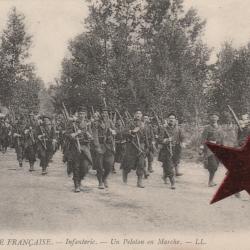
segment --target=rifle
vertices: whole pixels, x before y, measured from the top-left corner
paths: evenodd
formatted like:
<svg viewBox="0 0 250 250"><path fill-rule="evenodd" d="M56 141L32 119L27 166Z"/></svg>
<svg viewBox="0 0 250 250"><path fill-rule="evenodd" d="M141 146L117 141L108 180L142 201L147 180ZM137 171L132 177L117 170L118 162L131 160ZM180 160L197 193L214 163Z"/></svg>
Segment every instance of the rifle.
<svg viewBox="0 0 250 250"><path fill-rule="evenodd" d="M241 127L238 119L235 113L231 107L232 106L228 105L227 106L233 117L237 125L240 130L241 131L242 131L242 127Z"/></svg>
<svg viewBox="0 0 250 250"><path fill-rule="evenodd" d="M68 122L69 120L69 114L63 101L62 104L65 117L67 120ZM81 148L79 138L76 136L77 147L79 152L80 154L81 152ZM77 132L76 129L75 123L73 121L73 128L75 133Z"/></svg>
<svg viewBox="0 0 250 250"><path fill-rule="evenodd" d="M164 131L167 135L169 139L170 138L171 138L169 133L168 132L166 128L164 128L164 126L161 126L159 118L154 110L152 109L154 115L156 119L158 127L161 128L159 127L163 127ZM173 150L172 143L173 142L169 141L169 150L168 150L170 154L171 158L173 155Z"/></svg>
<svg viewBox="0 0 250 250"><path fill-rule="evenodd" d="M92 115L94 118L95 113L93 105L92 107L91 105Z"/></svg>
<svg viewBox="0 0 250 250"><path fill-rule="evenodd" d="M116 124L117 120L116 113L115 111L113 118L113 123Z"/></svg>
<svg viewBox="0 0 250 250"><path fill-rule="evenodd" d="M34 136L32 129L32 127L30 127L29 130L29 135L34 145L35 141Z"/></svg>
<svg viewBox="0 0 250 250"><path fill-rule="evenodd" d="M39 127L41 131L43 138L43 143L41 140L41 144L45 147L43 148L47 149L46 140L44 137L45 135L45 133L41 125Z"/></svg>
<svg viewBox="0 0 250 250"><path fill-rule="evenodd" d="M118 115L122 123L123 127L125 127L125 123L119 111L117 110L119 109L115 109L115 111Z"/></svg>
<svg viewBox="0 0 250 250"><path fill-rule="evenodd" d="M14 125L16 123L16 119L14 110L10 107L9 108L11 112L10 111L11 117L11 119ZM20 138L18 137L16 138L17 142L17 145L19 148L20 144ZM21 132L18 128L17 126L18 135L19 133L21 136Z"/></svg>

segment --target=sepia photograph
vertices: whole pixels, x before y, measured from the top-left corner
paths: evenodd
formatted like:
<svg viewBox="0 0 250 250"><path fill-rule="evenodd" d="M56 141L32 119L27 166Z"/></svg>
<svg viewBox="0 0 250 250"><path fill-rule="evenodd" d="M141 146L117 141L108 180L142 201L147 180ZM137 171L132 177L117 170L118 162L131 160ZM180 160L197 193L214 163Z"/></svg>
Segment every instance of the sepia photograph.
<svg viewBox="0 0 250 250"><path fill-rule="evenodd" d="M47 250L81 249L100 250L104 249L196 250L250 250L250 212L250 0L21 0L0 0L0 250L42 249Z"/></svg>

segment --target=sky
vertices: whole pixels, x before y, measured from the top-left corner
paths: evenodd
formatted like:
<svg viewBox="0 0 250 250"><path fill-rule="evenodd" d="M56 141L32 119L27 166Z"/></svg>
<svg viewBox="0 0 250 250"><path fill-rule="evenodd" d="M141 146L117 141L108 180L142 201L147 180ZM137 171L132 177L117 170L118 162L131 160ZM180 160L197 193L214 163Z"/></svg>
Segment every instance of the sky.
<svg viewBox="0 0 250 250"><path fill-rule="evenodd" d="M54 78L60 76L62 58L66 55L67 51L68 41L84 30L84 19L87 15L88 11L86 0L0 0L0 33L5 25L10 8L16 6L17 10L25 14L27 31L33 35L33 45L31 49L31 61L35 63L38 75L42 78L47 85L54 82ZM209 46L214 48L213 57L214 58L221 45L225 41L232 41L235 47L245 45L250 39L250 0L183 0L186 10L192 6L198 10L198 14L204 19L206 19L207 23L203 39Z"/></svg>

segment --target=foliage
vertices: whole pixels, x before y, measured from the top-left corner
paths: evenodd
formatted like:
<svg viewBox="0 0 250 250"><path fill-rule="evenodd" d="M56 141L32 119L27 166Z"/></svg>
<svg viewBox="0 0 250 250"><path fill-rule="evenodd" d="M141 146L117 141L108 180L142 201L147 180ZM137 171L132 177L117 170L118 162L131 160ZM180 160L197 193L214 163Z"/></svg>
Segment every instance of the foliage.
<svg viewBox="0 0 250 250"><path fill-rule="evenodd" d="M204 106L204 94L203 87L208 71L207 63L210 52L206 46L201 40L202 33L205 23L192 8L185 13L182 0L161 0L157 1L147 0L142 1L136 0L99 0L90 2L90 12L86 22L86 30L69 43L70 56L65 58L62 63L63 69L58 90L58 97L62 98L74 111L81 105L95 106L95 108L103 104L101 99L105 98L110 106L133 111L138 108L150 113L152 107L163 114L172 111L187 120L198 120Z"/></svg>
<svg viewBox="0 0 250 250"><path fill-rule="evenodd" d="M29 51L31 44L32 44L31 37L26 31L25 26L25 16L17 11L16 8L12 8L9 15L6 27L3 31L0 38L1 42L0 47L0 76L1 80L0 85L0 99L3 104L8 107L11 106L17 112L22 112L37 111L39 106L38 93L43 84L41 79L36 76L34 66L27 62L30 56Z"/></svg>

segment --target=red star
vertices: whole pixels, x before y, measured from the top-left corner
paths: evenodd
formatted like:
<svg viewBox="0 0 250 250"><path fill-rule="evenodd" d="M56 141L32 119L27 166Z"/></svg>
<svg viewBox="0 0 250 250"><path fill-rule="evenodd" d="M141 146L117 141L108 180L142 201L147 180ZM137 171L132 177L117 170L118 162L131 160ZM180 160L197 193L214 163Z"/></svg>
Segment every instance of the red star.
<svg viewBox="0 0 250 250"><path fill-rule="evenodd" d="M221 145L214 144L209 142L205 143L216 156L221 163L228 169L228 173L227 173L225 178L215 194L213 198L210 203L211 204L223 199L229 196L239 192L245 189L250 195L250 137L248 137L245 144L240 148L236 148L228 147Z"/></svg>

